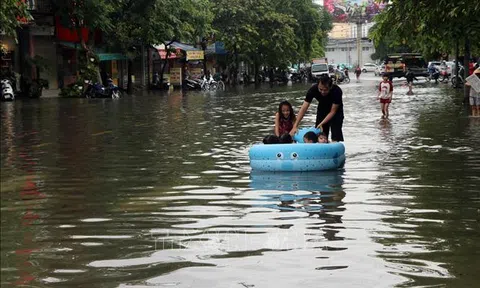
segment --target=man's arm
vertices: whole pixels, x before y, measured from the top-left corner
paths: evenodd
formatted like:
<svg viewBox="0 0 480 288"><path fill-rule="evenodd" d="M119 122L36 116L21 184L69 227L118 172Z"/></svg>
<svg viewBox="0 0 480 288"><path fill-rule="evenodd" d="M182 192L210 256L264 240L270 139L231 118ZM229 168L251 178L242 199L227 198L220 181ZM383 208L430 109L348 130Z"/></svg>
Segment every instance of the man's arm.
<svg viewBox="0 0 480 288"><path fill-rule="evenodd" d="M321 122L317 127L318 128L322 129L323 132L323 128L322 126L326 123L327 123L333 118L337 111L339 107L339 104L333 104L331 109L329 113L327 115Z"/></svg>
<svg viewBox="0 0 480 288"><path fill-rule="evenodd" d="M291 131L290 130L290 135L292 136L297 132L298 128L299 125L304 116L310 105L310 103L306 101L305 100L296 118L296 120Z"/></svg>

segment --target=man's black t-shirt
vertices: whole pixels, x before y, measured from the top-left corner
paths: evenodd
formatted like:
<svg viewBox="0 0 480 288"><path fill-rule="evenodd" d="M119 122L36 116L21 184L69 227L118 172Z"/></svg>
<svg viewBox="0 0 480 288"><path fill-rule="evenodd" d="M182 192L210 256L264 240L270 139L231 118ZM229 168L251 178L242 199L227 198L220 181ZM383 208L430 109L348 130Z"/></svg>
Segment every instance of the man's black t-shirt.
<svg viewBox="0 0 480 288"><path fill-rule="evenodd" d="M342 92L341 88L336 85L333 85L327 96L323 96L318 89L318 84L314 84L308 91L306 96L305 101L311 103L314 98L318 101L316 124L317 125L324 119L331 110L333 104L338 104L339 107L336 113L330 122L340 121L344 119L342 96L343 92Z"/></svg>

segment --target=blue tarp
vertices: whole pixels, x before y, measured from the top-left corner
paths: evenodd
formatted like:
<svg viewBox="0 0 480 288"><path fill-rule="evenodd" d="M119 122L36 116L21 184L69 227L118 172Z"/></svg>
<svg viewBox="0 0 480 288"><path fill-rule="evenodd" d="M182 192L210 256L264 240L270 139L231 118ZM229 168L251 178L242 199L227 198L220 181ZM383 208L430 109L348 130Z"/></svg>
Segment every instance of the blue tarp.
<svg viewBox="0 0 480 288"><path fill-rule="evenodd" d="M173 42L171 45L172 47L180 49L186 51L195 51L202 50L191 45L185 44L178 42Z"/></svg>

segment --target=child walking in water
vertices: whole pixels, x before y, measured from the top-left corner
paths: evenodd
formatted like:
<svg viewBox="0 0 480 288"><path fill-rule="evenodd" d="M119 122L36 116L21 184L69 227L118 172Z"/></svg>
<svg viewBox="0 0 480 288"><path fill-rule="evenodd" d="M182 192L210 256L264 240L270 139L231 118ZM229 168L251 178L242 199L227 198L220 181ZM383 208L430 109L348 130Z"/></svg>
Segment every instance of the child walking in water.
<svg viewBox="0 0 480 288"><path fill-rule="evenodd" d="M276 112L275 117L275 125L274 129L275 131L275 135L279 137L284 134L286 133L290 133L291 130L296 120L296 117L291 104L287 101L282 101L279 105L278 111Z"/></svg>
<svg viewBox="0 0 480 288"><path fill-rule="evenodd" d="M380 83L378 93L377 99L380 99L381 106L382 112L382 118L388 118L389 114L389 106L392 100L393 92L393 85L391 81L389 79L389 75L385 74L383 76L383 81Z"/></svg>

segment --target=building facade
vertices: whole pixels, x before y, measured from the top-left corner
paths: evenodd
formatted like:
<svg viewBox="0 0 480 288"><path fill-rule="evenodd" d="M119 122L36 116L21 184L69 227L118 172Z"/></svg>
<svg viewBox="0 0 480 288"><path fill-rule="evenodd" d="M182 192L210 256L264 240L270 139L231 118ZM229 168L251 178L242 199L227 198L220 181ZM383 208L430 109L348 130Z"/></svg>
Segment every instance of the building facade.
<svg viewBox="0 0 480 288"><path fill-rule="evenodd" d="M329 39L326 48L325 54L328 59L329 63L336 65L343 64L354 66L359 65L361 66L366 63L374 63L371 57L375 50L373 43L368 40L361 40L361 61L358 60L357 45L357 38L349 38L347 39Z"/></svg>

